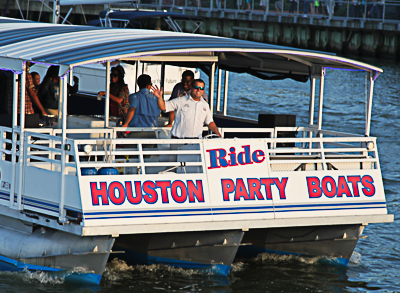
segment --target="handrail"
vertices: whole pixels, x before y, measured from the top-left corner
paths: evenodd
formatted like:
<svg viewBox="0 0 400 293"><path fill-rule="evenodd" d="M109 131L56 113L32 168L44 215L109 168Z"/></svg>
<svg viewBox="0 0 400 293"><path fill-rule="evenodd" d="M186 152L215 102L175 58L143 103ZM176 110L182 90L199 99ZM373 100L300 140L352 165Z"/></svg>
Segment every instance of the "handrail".
<svg viewBox="0 0 400 293"><path fill-rule="evenodd" d="M277 21L282 22L282 16L290 16L294 17L294 23L299 18L318 19L352 21L357 20L362 22L369 21L373 21L389 23L400 23L400 3L396 1L388 1L382 0L378 2L370 2L358 0L341 0L319 1L316 7L316 1L308 1L305 6L303 1L291 2L287 0L275 1L265 0L265 6L261 6L259 1L251 0L251 7L243 7L247 4L243 0L243 6L236 5L236 1L232 2L221 0L221 7L214 7L213 1L209 1L210 6L203 6L201 2L207 2L200 0L191 0L187 1L177 0L154 0L150 3L143 3L139 0L137 4L139 8L156 9L168 9L172 12L180 12L185 13L185 10L194 10L196 15L200 11L206 11L210 17L213 11L213 16L218 12L223 18L225 13L234 13L236 18L239 13L246 13L250 15L264 15L264 20L268 17L276 17ZM295 7L291 7L292 3L296 3Z"/></svg>

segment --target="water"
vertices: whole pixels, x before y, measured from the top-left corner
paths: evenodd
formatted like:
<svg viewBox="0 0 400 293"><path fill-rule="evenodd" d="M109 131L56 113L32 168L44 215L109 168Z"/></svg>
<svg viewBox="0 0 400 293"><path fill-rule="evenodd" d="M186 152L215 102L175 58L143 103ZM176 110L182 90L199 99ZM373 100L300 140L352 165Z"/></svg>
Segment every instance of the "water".
<svg viewBox="0 0 400 293"><path fill-rule="evenodd" d="M400 177L398 170L400 159L400 143L398 130L400 103L400 63L392 61L370 59L364 61L375 65L384 69L384 73L376 80L371 135L378 137L378 146L389 213L395 214L395 222L386 224L372 224L367 226L363 234L369 237L359 241L348 267L328 265L326 258L310 258L269 255L265 254L245 262L235 261L228 277L224 278L201 274L195 271L172 268L161 265L131 267L120 261L115 261L107 266L100 286L88 288L84 286L66 284L63 279L43 273L24 272L20 273L0 272L0 292L90 292L95 291L103 293L138 292L211 292L215 293L246 292L400 292L400 239L399 232L400 204L397 200ZM288 80L284 81L260 81L245 75L231 75L229 96L234 98L234 107L229 114L256 119L259 113L297 114L297 125L307 125L309 83L304 84ZM332 125L339 122L339 131L363 134L364 124L365 74L328 70L326 77L324 120L324 129L338 129ZM350 78L355 82L349 85Z"/></svg>

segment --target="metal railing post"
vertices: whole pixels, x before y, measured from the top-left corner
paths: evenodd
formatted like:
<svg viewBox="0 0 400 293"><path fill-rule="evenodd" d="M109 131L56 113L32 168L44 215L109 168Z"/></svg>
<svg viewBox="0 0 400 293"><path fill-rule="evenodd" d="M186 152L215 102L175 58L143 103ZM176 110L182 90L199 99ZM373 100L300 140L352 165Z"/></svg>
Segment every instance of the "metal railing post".
<svg viewBox="0 0 400 293"><path fill-rule="evenodd" d="M211 68L211 70L209 80L209 95L210 109L211 113L213 113L214 103L214 88L215 70L215 66L216 66L215 62L213 62Z"/></svg>
<svg viewBox="0 0 400 293"><path fill-rule="evenodd" d="M104 125L106 128L109 126L109 113L110 95L110 61L107 61L106 66L106 89L105 104Z"/></svg>
<svg viewBox="0 0 400 293"><path fill-rule="evenodd" d="M24 63L22 67L23 71L22 71L20 84L21 88L20 118L20 137L19 158L18 162L19 168L19 185L17 199L17 204L19 211L21 208L21 203L23 184L23 173L24 169L23 166L25 162L24 161L24 151L25 123L25 110L26 104L25 106L26 86L26 63Z"/></svg>
<svg viewBox="0 0 400 293"><path fill-rule="evenodd" d="M17 110L18 104L18 84L17 80L18 76L16 73L13 73L13 107L12 112L13 110L12 127L12 156L11 160L12 166L12 172L10 192L10 199L9 206L12 208L14 205L15 190L16 176L16 171L17 143L17 132L18 128L17 123L18 108ZM20 163L20 158L19 161Z"/></svg>
<svg viewBox="0 0 400 293"><path fill-rule="evenodd" d="M66 139L67 119L66 115L67 105L67 80L68 76L64 76L60 78L60 87L61 91L60 96L62 100L62 105L61 109L62 115L62 123L61 127L62 131L61 154L61 170L60 172L61 180L60 184L61 188L60 192L59 213L59 222L64 223L67 221L64 206L65 198L65 194L66 166L66 161L67 157L66 153L67 149Z"/></svg>

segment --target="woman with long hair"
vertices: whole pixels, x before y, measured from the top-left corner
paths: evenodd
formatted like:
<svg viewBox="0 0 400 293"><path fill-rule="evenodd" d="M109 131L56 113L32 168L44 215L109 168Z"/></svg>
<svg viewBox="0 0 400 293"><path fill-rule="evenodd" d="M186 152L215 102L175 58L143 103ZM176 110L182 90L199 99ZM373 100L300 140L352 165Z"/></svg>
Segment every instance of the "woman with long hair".
<svg viewBox="0 0 400 293"><path fill-rule="evenodd" d="M120 64L118 66L111 68L110 89L110 113L109 111L110 116L120 117L125 119L127 112L129 108L129 93L128 86L124 82L124 77L125 73L124 69ZM98 95L102 97L106 94L105 91L100 91Z"/></svg>

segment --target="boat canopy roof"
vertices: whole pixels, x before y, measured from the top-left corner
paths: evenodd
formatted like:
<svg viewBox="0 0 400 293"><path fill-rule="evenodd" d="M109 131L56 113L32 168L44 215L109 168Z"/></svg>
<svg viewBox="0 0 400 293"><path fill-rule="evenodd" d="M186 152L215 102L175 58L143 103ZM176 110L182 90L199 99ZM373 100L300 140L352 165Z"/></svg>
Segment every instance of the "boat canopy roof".
<svg viewBox="0 0 400 293"><path fill-rule="evenodd" d="M11 70L17 73L22 73L23 64L27 61L52 65L60 65L60 72L64 75L73 67L85 64L118 60L130 62L137 60L153 62L165 62L166 64L177 65L185 61L185 66L198 67L207 70L213 62L218 62L219 68L235 72L245 72L264 79L276 79L291 78L301 81L306 81L311 74L321 74L321 68L331 68L349 70L358 70L370 72L377 76L382 69L360 62L345 58L339 57L333 54L294 48L219 37L195 34L180 33L152 30L141 30L48 24L0 17L0 67L4 70Z"/></svg>
<svg viewBox="0 0 400 293"><path fill-rule="evenodd" d="M105 10L99 13L99 17L104 18L108 15L109 18L114 18L123 19L129 21L138 21L142 19L157 18L166 18L170 17L176 20L182 20L203 21L203 17L191 15L187 15L178 13L165 12L161 11L137 11L117 10L113 11Z"/></svg>

